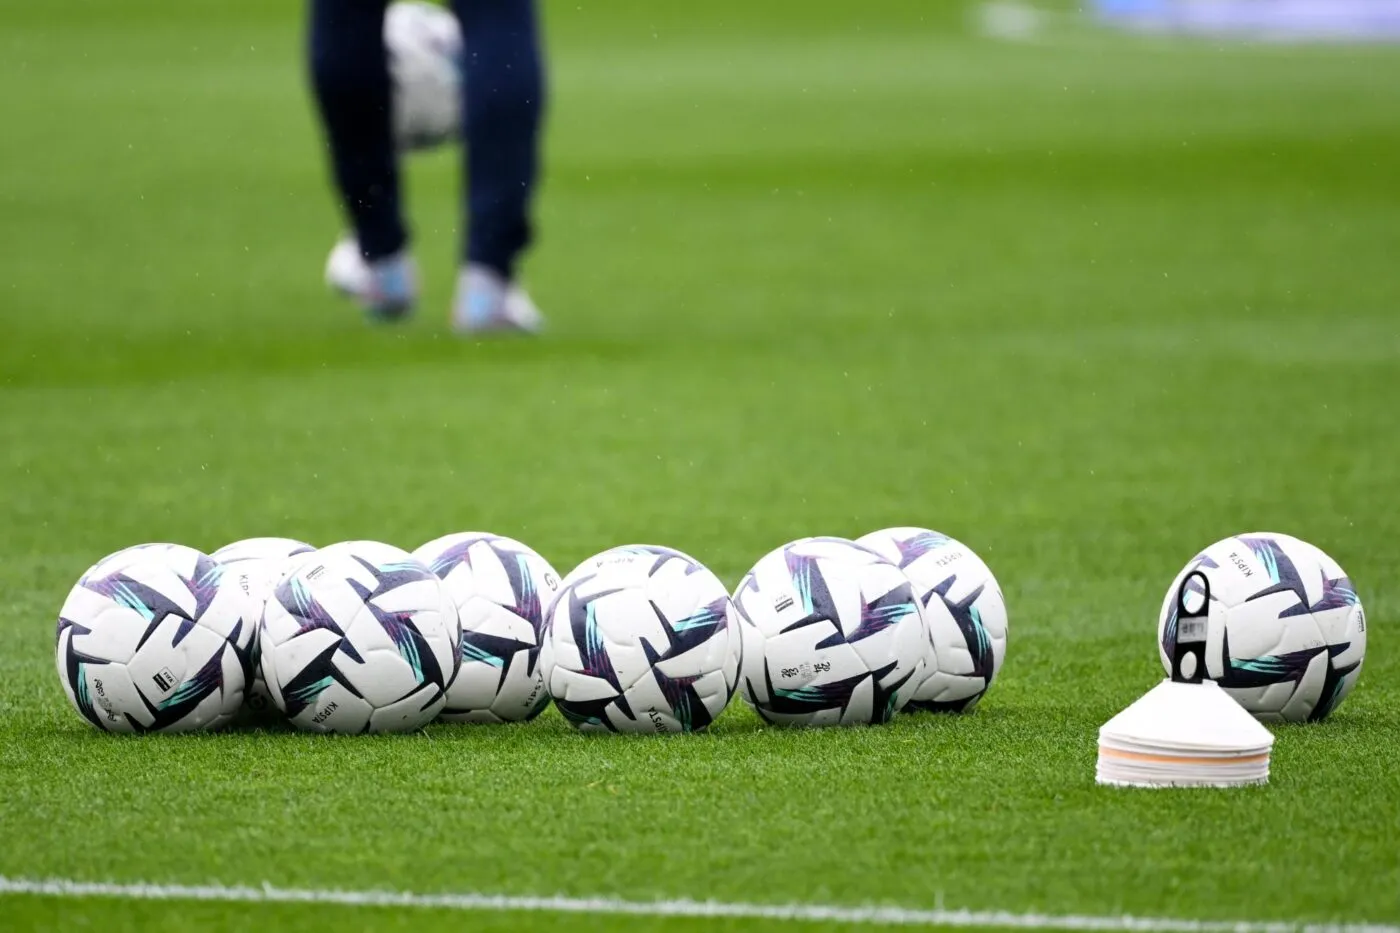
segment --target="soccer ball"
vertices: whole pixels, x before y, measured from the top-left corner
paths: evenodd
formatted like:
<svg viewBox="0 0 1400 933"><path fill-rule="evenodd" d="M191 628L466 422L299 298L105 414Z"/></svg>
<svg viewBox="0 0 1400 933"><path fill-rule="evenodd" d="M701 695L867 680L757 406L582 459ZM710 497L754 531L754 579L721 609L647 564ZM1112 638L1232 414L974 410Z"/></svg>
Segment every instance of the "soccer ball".
<svg viewBox="0 0 1400 933"><path fill-rule="evenodd" d="M819 726L885 723L907 704L921 683L931 647L923 610L910 581L898 566L870 549L844 538L821 537L800 539L775 550L760 560L743 580L733 596L744 637L742 679L743 696L767 722L783 725Z"/></svg>
<svg viewBox="0 0 1400 933"><path fill-rule="evenodd" d="M550 612L542 661L550 694L566 719L582 731L643 732L688 732L704 730L720 713L733 695L739 668L741 644L728 594L717 577L692 557L668 548L640 545L608 550L584 562L566 578Z"/></svg>
<svg viewBox="0 0 1400 933"><path fill-rule="evenodd" d="M313 552L315 548L299 540L276 537L258 537L233 542L213 552L211 557L225 566L226 572L255 602L259 616L263 606L291 557ZM244 703L249 713L259 716L276 710L266 687L260 657L259 625L254 623L251 650L251 675L245 694Z"/></svg>
<svg viewBox="0 0 1400 933"><path fill-rule="evenodd" d="M57 625L56 663L66 696L77 711L96 727L113 732L180 731L217 728L232 721L242 702L258 608L239 586L230 584L222 565L195 549L172 543L135 546L109 555L82 575L63 605Z"/></svg>
<svg viewBox="0 0 1400 933"><path fill-rule="evenodd" d="M442 708L460 662L461 632L457 612L445 585L429 568L398 547L371 541L351 541L324 547L296 564L276 586L263 611L261 638L263 671L274 703L298 727L312 731L345 733L412 731L430 722Z"/></svg>
<svg viewBox="0 0 1400 933"><path fill-rule="evenodd" d="M1007 613L1001 589L987 565L966 545L939 532L918 528L891 528L869 534L857 540L898 565L908 576L922 604L930 632L932 649L922 682L917 687L907 709L940 712L963 712L972 710L991 685L1004 660L1007 643Z"/></svg>
<svg viewBox="0 0 1400 933"><path fill-rule="evenodd" d="M1164 600L1159 621L1159 649L1164 667L1170 673L1177 632L1178 591L1191 573L1200 572L1209 590L1205 673L1259 719L1266 721L1318 721L1329 715L1356 685L1366 648L1365 614L1353 585L1340 566L1317 547L1287 535L1262 532L1231 537L1215 543L1193 558L1175 579ZM1184 585L1197 594L1202 586L1195 577Z"/></svg>
<svg viewBox="0 0 1400 933"><path fill-rule="evenodd" d="M452 722L495 723L533 719L550 702L538 660L545 624L545 613L559 587L559 576L543 557L519 541L484 533L461 533L438 538L417 549L413 554L444 581L462 621L461 669L450 687L440 719Z"/></svg>
<svg viewBox="0 0 1400 933"><path fill-rule="evenodd" d="M385 18L384 35L393 92L392 105L395 140L401 150L424 149L439 146L461 135L462 117L463 45L459 22L453 13L434 4L412 0L400 0L389 5Z"/></svg>

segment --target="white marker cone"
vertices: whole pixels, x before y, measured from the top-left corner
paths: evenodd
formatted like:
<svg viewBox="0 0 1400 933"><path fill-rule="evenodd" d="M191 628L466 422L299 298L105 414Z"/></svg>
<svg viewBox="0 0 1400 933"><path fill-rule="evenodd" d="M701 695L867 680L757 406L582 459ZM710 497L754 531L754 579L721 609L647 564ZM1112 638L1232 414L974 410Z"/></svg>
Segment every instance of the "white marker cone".
<svg viewBox="0 0 1400 933"><path fill-rule="evenodd" d="M1100 728L1096 781L1101 784L1144 787L1195 786L1223 787L1268 782L1273 735L1216 684L1204 679L1206 635L1211 597L1209 579L1199 570L1185 576L1177 595L1177 604L1171 628L1172 678L1159 684Z"/></svg>
<svg viewBox="0 0 1400 933"><path fill-rule="evenodd" d="M1195 684L1164 681L1099 729L1098 783L1125 786L1227 786L1267 782L1273 735L1212 681Z"/></svg>

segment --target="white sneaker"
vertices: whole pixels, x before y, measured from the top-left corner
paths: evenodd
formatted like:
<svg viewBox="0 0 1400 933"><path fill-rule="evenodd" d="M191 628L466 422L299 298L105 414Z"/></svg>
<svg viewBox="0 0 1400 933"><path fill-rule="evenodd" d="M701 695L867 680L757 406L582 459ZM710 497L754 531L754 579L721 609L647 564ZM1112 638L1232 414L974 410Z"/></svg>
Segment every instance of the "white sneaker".
<svg viewBox="0 0 1400 933"><path fill-rule="evenodd" d="M330 287L356 300L371 317L378 320L395 320L405 317L412 309L417 300L418 282L416 266L406 250L371 262L364 260L354 236L344 236L335 244L328 258L325 271L325 280Z"/></svg>
<svg viewBox="0 0 1400 933"><path fill-rule="evenodd" d="M452 327L458 334L480 334L509 332L535 334L544 329L544 318L527 293L516 284L507 281L492 269L476 264L468 264L459 274L457 289L452 312Z"/></svg>

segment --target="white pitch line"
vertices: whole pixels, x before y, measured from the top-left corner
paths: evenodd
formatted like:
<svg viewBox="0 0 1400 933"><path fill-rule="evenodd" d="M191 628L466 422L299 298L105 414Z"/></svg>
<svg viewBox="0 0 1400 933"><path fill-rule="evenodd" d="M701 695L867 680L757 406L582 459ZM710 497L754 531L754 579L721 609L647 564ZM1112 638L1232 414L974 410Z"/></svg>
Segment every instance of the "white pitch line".
<svg viewBox="0 0 1400 933"><path fill-rule="evenodd" d="M151 901L191 901L248 903L301 903L471 911L515 911L658 917L743 918L783 921L968 928L1012 928L1035 930L1129 931L1133 933L1400 933L1400 925L1352 923L1322 924L1251 921L1210 921L1150 917L1071 915L867 906L863 907L805 904L771 905L682 899L639 901L600 897L592 898L489 895L476 893L428 894L376 890L352 891L240 886L86 882L67 879L0 878L0 893L67 898L104 898Z"/></svg>

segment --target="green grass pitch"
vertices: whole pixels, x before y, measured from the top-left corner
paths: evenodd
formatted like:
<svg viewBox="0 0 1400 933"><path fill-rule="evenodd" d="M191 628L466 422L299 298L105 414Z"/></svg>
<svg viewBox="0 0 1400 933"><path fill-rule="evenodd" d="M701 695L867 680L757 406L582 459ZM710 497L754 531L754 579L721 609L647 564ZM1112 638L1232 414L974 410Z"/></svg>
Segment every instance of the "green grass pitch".
<svg viewBox="0 0 1400 933"><path fill-rule="evenodd" d="M0 877L811 903L1283 921L1400 921L1400 663L1393 628L1400 619L1400 278L1400 54L1388 49L1178 46L1076 31L1026 45L978 38L955 3L547 2L553 108L538 244L526 276L554 331L539 343L459 344L445 329L457 225L453 152L416 159L408 180L428 295L418 319L398 330L372 330L321 288L320 265L338 229L300 69L301 8L287 0L66 0L0 9ZM281 732L125 739L95 733L64 702L52 667L53 618L72 580L99 555L147 539L213 548L238 537L282 533L319 543L369 536L411 547L444 532L482 527L522 538L564 570L601 547L645 539L694 552L731 585L767 549L807 533L850 534L905 522L933 526L971 543L999 574L1012 615L1008 663L980 710L963 718L903 717L886 729L790 733L766 729L737 701L707 736L581 738L554 711L525 728L434 727L413 736L336 740ZM1153 640L1162 589L1197 548L1228 534L1267 527L1325 547L1349 570L1370 610L1371 649L1358 690L1325 725L1278 729L1271 786L1234 792L1121 792L1093 786L1096 727L1161 677ZM702 929L701 921L310 906L159 903L0 896L6 928L145 928Z"/></svg>

